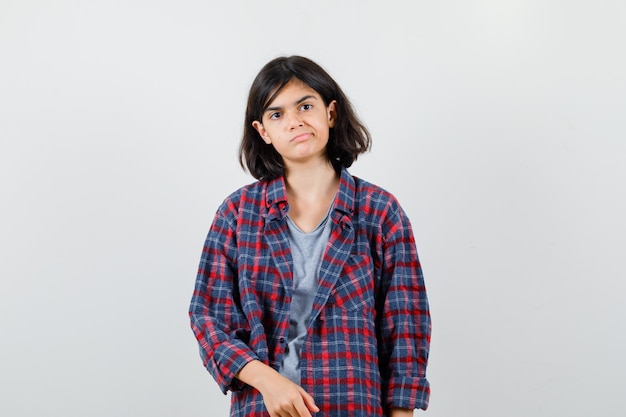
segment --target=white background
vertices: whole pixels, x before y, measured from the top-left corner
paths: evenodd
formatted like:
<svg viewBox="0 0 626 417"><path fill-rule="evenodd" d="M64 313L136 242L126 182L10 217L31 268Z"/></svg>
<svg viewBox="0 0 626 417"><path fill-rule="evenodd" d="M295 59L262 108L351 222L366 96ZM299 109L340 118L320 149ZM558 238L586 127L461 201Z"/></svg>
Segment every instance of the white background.
<svg viewBox="0 0 626 417"><path fill-rule="evenodd" d="M323 65L345 90L374 136L373 151L356 162L351 172L386 188L397 196L412 220L427 283L434 322L429 375L433 391L428 415L434 417L625 416L626 288L626 201L626 4L622 1L515 0L447 1L288 1L128 0L88 1L0 0L0 416L225 416L229 404L201 363L186 315L202 244L217 206L229 192L254 179L240 171L236 158L247 91L260 66L280 54L302 54Z"/></svg>

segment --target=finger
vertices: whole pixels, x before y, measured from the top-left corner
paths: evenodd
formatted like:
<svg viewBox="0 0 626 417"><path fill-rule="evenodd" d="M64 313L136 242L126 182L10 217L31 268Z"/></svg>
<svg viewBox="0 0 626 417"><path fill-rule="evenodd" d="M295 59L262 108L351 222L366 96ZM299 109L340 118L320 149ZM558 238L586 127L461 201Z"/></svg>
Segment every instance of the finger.
<svg viewBox="0 0 626 417"><path fill-rule="evenodd" d="M270 417L293 417L293 416L290 412L283 410L282 411L275 413L270 413Z"/></svg>
<svg viewBox="0 0 626 417"><path fill-rule="evenodd" d="M266 407L271 417L300 417L295 405L292 401L288 403L286 402L281 405L276 405L276 407L272 409ZM296 402L298 399L302 403L301 397L297 397Z"/></svg>
<svg viewBox="0 0 626 417"><path fill-rule="evenodd" d="M306 415L300 415L295 404L291 404L293 405L287 410L284 410L284 417L309 417Z"/></svg>
<svg viewBox="0 0 626 417"><path fill-rule="evenodd" d="M304 402L305 401L298 401L298 402L294 404L295 412L294 417L312 417L312 416Z"/></svg>
<svg viewBox="0 0 626 417"><path fill-rule="evenodd" d="M303 389L301 387L300 390L303 400L308 410L314 412L319 412L320 410L315 403L314 398Z"/></svg>

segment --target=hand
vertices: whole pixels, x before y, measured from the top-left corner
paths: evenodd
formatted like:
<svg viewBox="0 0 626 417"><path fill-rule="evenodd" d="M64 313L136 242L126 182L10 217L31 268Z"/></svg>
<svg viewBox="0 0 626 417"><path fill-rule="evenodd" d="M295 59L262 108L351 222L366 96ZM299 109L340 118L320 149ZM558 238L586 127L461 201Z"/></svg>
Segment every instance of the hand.
<svg viewBox="0 0 626 417"><path fill-rule="evenodd" d="M237 377L244 382L254 387L262 394L264 403L268 412L271 417L312 417L311 411L314 413L320 410L315 404L313 397L307 393L304 389L290 380L284 377L270 367L258 361L252 361L242 368Z"/></svg>
<svg viewBox="0 0 626 417"><path fill-rule="evenodd" d="M266 407L271 417L312 417L311 412L318 412L319 408L315 404L314 399L302 388L290 380L277 373L264 381L259 388L262 395Z"/></svg>

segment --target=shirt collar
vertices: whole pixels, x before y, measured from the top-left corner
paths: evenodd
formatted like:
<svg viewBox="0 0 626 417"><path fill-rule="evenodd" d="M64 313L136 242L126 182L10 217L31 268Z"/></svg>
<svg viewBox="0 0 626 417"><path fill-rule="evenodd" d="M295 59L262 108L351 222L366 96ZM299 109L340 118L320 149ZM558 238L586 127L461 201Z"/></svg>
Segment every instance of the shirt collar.
<svg viewBox="0 0 626 417"><path fill-rule="evenodd" d="M343 168L341 173L338 193L335 202L334 209L342 212L350 216L354 213L354 204L356 188L354 177L348 172L346 168Z"/></svg>

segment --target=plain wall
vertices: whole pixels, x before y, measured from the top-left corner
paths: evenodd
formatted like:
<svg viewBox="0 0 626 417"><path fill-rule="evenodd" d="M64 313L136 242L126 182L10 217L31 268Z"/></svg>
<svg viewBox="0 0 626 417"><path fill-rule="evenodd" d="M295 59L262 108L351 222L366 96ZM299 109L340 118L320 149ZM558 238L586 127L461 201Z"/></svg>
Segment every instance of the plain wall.
<svg viewBox="0 0 626 417"><path fill-rule="evenodd" d="M626 255L626 54L626 3L619 1L341 1L291 2L152 0L68 1L0 0L0 416L225 416L229 404L203 366L186 316L201 248L215 210L226 195L254 179L241 171L236 159L247 89L262 65L278 55L301 54L316 60L336 78L373 134L373 150L356 163L350 171L396 194L412 221L431 302L433 329L429 375L433 390L428 415L434 417L623 416L626 339Z"/></svg>

